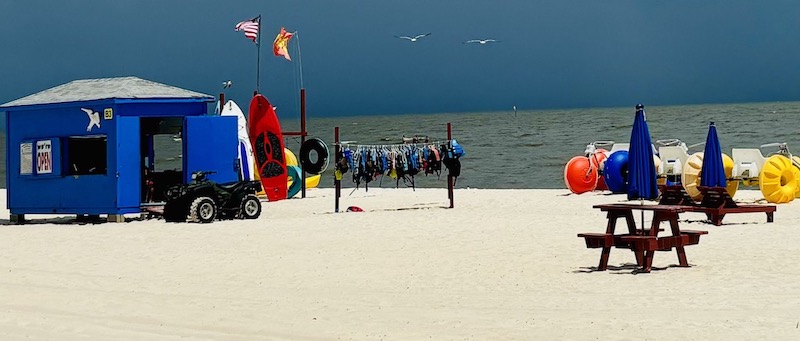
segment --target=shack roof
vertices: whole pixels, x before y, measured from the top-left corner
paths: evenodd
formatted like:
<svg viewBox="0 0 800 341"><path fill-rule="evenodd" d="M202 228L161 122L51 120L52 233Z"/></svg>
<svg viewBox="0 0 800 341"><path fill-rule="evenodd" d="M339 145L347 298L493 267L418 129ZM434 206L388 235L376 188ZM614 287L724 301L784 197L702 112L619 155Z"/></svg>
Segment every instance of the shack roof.
<svg viewBox="0 0 800 341"><path fill-rule="evenodd" d="M214 100L213 96L180 88L135 77L118 77L114 78L107 78L76 80L0 105L0 108L34 105L50 104L111 99L192 99L210 102Z"/></svg>

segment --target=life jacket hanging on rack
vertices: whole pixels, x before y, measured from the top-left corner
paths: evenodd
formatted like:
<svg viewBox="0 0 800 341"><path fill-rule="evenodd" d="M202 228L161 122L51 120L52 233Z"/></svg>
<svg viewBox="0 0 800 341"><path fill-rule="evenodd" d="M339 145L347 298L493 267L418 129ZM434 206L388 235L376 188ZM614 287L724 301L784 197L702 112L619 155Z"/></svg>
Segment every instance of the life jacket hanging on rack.
<svg viewBox="0 0 800 341"><path fill-rule="evenodd" d="M439 152L434 146L431 146L426 149L425 166L425 175L432 174L437 174L437 178L441 173L441 167L442 163Z"/></svg>
<svg viewBox="0 0 800 341"><path fill-rule="evenodd" d="M451 139L451 144L453 155L457 158L459 158L466 155L466 153L459 143L454 139L452 141Z"/></svg>
<svg viewBox="0 0 800 341"><path fill-rule="evenodd" d="M448 170L448 174L456 178L460 175L461 168L460 157L466 154L463 149L455 140L451 140L448 144L442 144L441 148L441 152L444 157L442 163L446 166Z"/></svg>
<svg viewBox="0 0 800 341"><path fill-rule="evenodd" d="M335 165L335 169L334 174L336 180L342 180L343 174L347 173L350 168L348 159L343 149L340 149L338 157L339 161Z"/></svg>

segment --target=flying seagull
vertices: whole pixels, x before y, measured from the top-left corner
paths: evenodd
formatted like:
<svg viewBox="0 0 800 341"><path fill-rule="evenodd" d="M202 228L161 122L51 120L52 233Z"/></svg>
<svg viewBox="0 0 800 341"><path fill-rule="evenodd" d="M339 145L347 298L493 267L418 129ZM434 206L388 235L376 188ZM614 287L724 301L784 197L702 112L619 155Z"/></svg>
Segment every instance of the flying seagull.
<svg viewBox="0 0 800 341"><path fill-rule="evenodd" d="M466 41L462 42L465 44L472 43L478 43L483 45L492 42L500 42L500 41L493 39L473 39L471 40Z"/></svg>
<svg viewBox="0 0 800 341"><path fill-rule="evenodd" d="M432 33L428 33L424 34L420 34L413 37L405 36L394 36L401 39L406 39L412 42L416 42L419 39L427 36L431 34Z"/></svg>
<svg viewBox="0 0 800 341"><path fill-rule="evenodd" d="M231 80L227 80L222 83L224 89L225 88L230 88L232 86L232 82Z"/></svg>

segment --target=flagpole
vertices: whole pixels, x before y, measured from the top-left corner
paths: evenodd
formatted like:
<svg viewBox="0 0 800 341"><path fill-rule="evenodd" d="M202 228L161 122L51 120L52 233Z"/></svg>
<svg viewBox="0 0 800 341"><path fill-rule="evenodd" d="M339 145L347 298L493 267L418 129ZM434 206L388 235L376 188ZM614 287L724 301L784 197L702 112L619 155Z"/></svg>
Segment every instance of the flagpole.
<svg viewBox="0 0 800 341"><path fill-rule="evenodd" d="M298 31L293 32L295 33L293 34L297 36L296 41L297 41L298 61L299 65L300 83L300 88L302 89L304 88L303 83L302 59L302 57L299 39Z"/></svg>
<svg viewBox="0 0 800 341"><path fill-rule="evenodd" d="M301 139L301 145L305 143L307 134L306 127L306 97L305 90L303 86L302 58L300 47L299 36L295 30L294 35L296 36L298 56L299 73L300 87L300 111ZM306 183L305 185L306 174L303 169L301 164L302 184L301 190L302 192L302 198L306 198Z"/></svg>
<svg viewBox="0 0 800 341"><path fill-rule="evenodd" d="M257 46L258 46L257 57L257 72L256 89L256 93L260 93L260 61L261 39L261 14L259 14L258 18L257 16L258 21Z"/></svg>

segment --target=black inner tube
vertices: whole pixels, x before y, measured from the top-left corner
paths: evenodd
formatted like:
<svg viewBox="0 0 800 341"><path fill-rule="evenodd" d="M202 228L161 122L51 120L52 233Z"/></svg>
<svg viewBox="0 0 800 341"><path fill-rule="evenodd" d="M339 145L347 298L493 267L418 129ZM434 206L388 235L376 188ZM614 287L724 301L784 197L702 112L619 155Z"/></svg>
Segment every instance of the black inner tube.
<svg viewBox="0 0 800 341"><path fill-rule="evenodd" d="M301 145L300 152L300 162L305 172L313 175L320 174L327 169L329 153L327 146L321 139L315 138L307 140ZM311 153L315 151L317 155L316 162L311 162Z"/></svg>

